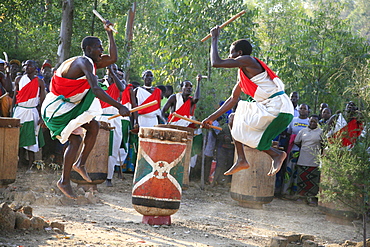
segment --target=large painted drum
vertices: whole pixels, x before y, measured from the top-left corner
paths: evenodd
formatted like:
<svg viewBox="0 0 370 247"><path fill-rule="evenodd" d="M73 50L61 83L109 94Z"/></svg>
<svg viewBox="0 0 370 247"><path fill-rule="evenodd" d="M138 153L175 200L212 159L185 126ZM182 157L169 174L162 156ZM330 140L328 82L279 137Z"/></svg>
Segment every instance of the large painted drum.
<svg viewBox="0 0 370 247"><path fill-rule="evenodd" d="M0 188L5 187L10 184L15 182L17 170L18 160L19 137L20 127L20 119L4 117L0 117L0 178Z"/></svg>
<svg viewBox="0 0 370 247"><path fill-rule="evenodd" d="M171 225L171 220L170 216L179 210L182 193L182 186L185 155L188 140L187 136L187 132L179 130L157 127L141 127L139 133L139 147L135 172L134 176L132 196L132 204L136 211L143 215L142 223L153 225Z"/></svg>
<svg viewBox="0 0 370 247"><path fill-rule="evenodd" d="M100 129L94 146L86 162L86 169L90 178L92 179L92 182L88 182L82 178L82 176L72 169L71 174L71 181L78 184L78 187L82 187L85 191L92 190L97 190L97 185L103 183L107 178L108 168L109 148L109 144L110 130L111 128L108 123L104 122L100 122Z"/></svg>
<svg viewBox="0 0 370 247"><path fill-rule="evenodd" d="M183 180L182 189L185 190L189 188L189 181L190 165L191 153L192 149L192 145L194 133L194 129L189 127L180 126L167 124L160 124L155 126L159 127L182 130L187 132L187 136L188 140L187 142L187 146L184 163L184 171Z"/></svg>
<svg viewBox="0 0 370 247"><path fill-rule="evenodd" d="M267 175L271 168L272 160L269 155L263 152L258 150L245 147L244 150L246 158L250 165L250 168L240 171L232 175L231 191L230 191L232 199L238 201L240 206L259 209L263 208L263 205L269 203L273 200L274 196L275 182L275 176L267 176ZM235 153L235 162L238 156Z"/></svg>

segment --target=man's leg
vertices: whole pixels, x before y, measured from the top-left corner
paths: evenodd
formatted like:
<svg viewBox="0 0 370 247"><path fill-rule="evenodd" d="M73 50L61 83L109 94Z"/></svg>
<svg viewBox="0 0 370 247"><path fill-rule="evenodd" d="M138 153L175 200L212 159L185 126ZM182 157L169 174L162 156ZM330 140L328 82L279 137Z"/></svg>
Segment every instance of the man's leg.
<svg viewBox="0 0 370 247"><path fill-rule="evenodd" d="M30 171L35 160L35 153L33 151L27 150L29 161L28 168Z"/></svg>
<svg viewBox="0 0 370 247"><path fill-rule="evenodd" d="M92 182L92 181L88 174L86 170L86 162L89 155L95 144L99 130L100 125L98 121L94 120L91 121L91 122L82 126L82 127L86 129L86 134L84 139L84 143L83 149L77 160L73 165L73 169L77 172L88 182Z"/></svg>
<svg viewBox="0 0 370 247"><path fill-rule="evenodd" d="M287 155L284 151L281 151L277 149L271 147L269 150L264 150L262 151L270 155L273 160L271 169L267 175L269 176L273 176L274 175L280 170L283 163Z"/></svg>
<svg viewBox="0 0 370 247"><path fill-rule="evenodd" d="M246 159L244 151L244 146L243 144L239 142L234 140L234 142L237 154L237 160L234 164L229 170L224 173L224 175L231 175L241 170L248 169L250 166Z"/></svg>
<svg viewBox="0 0 370 247"><path fill-rule="evenodd" d="M70 182L70 173L72 168L72 164L75 162L80 145L82 141L82 137L78 135L74 135L72 134L69 138L69 144L64 152L63 169L62 175L60 179L57 183L58 188L68 197L73 199L77 198L75 194L73 192Z"/></svg>
<svg viewBox="0 0 370 247"><path fill-rule="evenodd" d="M229 170L224 173L224 175L231 175L239 171L244 169L248 169L250 166L247 161L245 156L243 144L239 142L234 139L234 143L238 157L236 162ZM234 117L235 114L230 114L229 119L229 128L232 129Z"/></svg>

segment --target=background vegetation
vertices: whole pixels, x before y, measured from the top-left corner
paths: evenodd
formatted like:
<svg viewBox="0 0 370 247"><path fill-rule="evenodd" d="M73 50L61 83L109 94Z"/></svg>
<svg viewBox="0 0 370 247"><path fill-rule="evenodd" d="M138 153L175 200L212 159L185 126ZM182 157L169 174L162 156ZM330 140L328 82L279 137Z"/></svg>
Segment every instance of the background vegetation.
<svg viewBox="0 0 370 247"><path fill-rule="evenodd" d="M236 80L236 70L209 68L209 41L199 42L214 25L221 24L235 14L245 9L247 13L223 29L220 42L221 56L226 58L231 41L243 38L249 39L254 45L254 55L267 63L285 82L287 92L298 91L301 97L300 102L308 103L316 114L320 102L327 102L334 111L342 109L346 102L357 97L351 89L356 83L352 73L367 64L369 48L370 31L370 3L366 0L342 0L338 1L322 0L268 0L264 2L236 0L144 0L136 1L137 5L131 54L127 53L127 41L125 35L127 14L134 1L102 0L74 0L74 12L71 56L81 55L80 42L84 36L93 35L100 37L107 46L105 32L100 21L91 12L95 7L104 17L115 23L119 33L115 34L120 56L118 63L129 75L131 81L141 81L141 72L147 69L153 70L155 77L154 84L170 84L176 88L180 80L189 79L194 82L197 74L207 75L208 79L202 81L202 98L196 112L197 118L201 120L216 108L220 100L225 100L229 95ZM0 4L0 51L6 51L11 59L25 60L34 59L41 64L44 59L50 59L56 63L60 25L63 8L61 0L3 0ZM103 76L104 71L100 70L98 76Z"/></svg>

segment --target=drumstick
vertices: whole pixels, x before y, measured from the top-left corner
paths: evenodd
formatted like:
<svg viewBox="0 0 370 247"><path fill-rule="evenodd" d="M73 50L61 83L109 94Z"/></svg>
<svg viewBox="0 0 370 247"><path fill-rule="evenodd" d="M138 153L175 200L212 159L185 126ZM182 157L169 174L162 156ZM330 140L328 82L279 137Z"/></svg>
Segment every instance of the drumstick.
<svg viewBox="0 0 370 247"><path fill-rule="evenodd" d="M5 94L4 92L4 94L0 96L0 100L1 99L9 94L8 93L7 91Z"/></svg>
<svg viewBox="0 0 370 247"><path fill-rule="evenodd" d="M135 112L148 107L154 105L158 103L158 101L156 100L153 101L148 103L134 108L130 110L130 113ZM109 117L108 120L110 120L117 117L121 116L120 114L116 114L116 115Z"/></svg>
<svg viewBox="0 0 370 247"><path fill-rule="evenodd" d="M173 117L174 115L175 117L183 119L196 124L201 125L202 125L202 123L198 121L185 117L176 113L173 113ZM211 125L210 124L210 128L216 129L218 130L222 130L222 128L220 127L215 126Z"/></svg>
<svg viewBox="0 0 370 247"><path fill-rule="evenodd" d="M244 10L235 15L227 21L223 23L220 27L221 28L225 27L227 25L233 21L238 18L245 13L247 12ZM210 35L212 34L209 34L200 41L203 42L212 36Z"/></svg>
<svg viewBox="0 0 370 247"><path fill-rule="evenodd" d="M174 120L175 116L173 114L169 122L167 123L169 124Z"/></svg>
<svg viewBox="0 0 370 247"><path fill-rule="evenodd" d="M93 13L104 23L107 21L94 9L93 8ZM113 27L113 25L110 25L109 27L113 32L118 33L117 30L116 31Z"/></svg>

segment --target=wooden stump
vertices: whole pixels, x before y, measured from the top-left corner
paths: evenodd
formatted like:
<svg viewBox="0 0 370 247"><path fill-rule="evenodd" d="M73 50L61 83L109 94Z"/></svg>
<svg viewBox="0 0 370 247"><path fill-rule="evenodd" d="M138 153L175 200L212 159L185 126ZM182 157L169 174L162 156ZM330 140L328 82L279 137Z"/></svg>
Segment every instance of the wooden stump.
<svg viewBox="0 0 370 247"><path fill-rule="evenodd" d="M274 196L275 180L275 176L267 176L267 173L271 170L272 160L269 155L261 151L256 150L245 147L244 150L246 158L250 165L250 168L240 171L232 175L231 191L230 191L232 199L238 201L240 206L259 209L263 208L263 204L269 203L273 200ZM237 154L235 156L234 162L237 158Z"/></svg>
<svg viewBox="0 0 370 247"><path fill-rule="evenodd" d="M10 184L15 182L18 163L19 136L20 128L20 119L14 118L0 117L0 178L0 188L5 187Z"/></svg>

